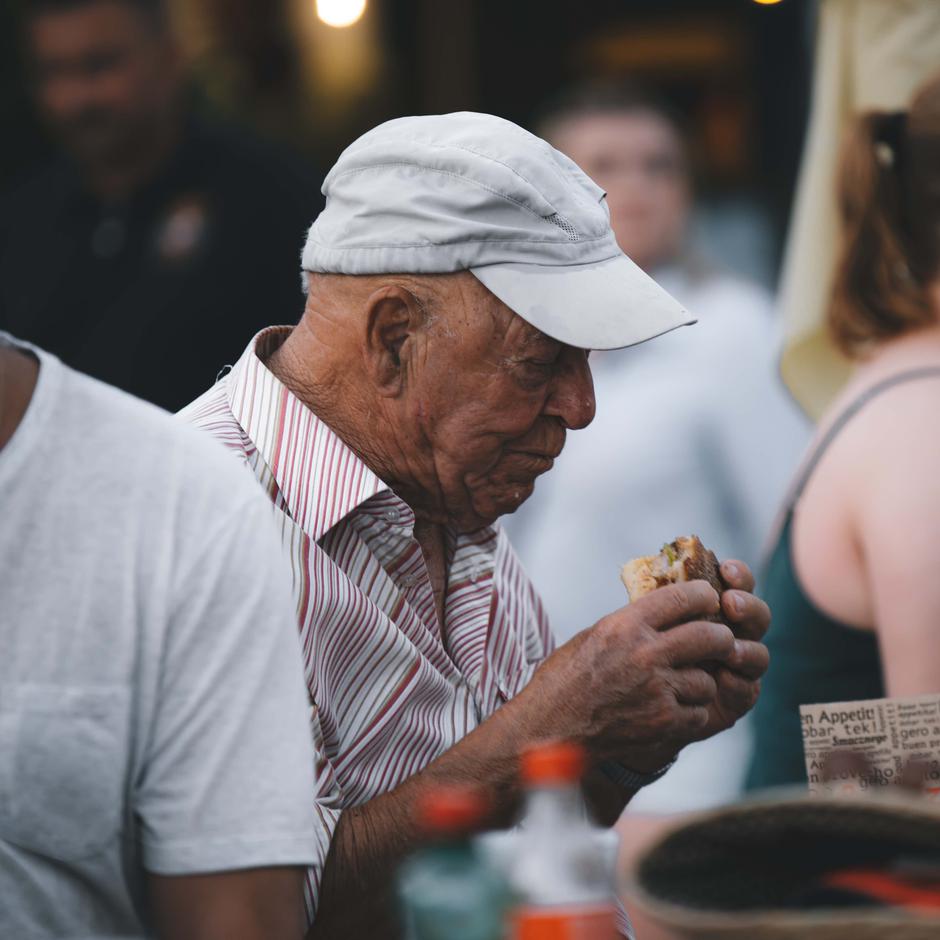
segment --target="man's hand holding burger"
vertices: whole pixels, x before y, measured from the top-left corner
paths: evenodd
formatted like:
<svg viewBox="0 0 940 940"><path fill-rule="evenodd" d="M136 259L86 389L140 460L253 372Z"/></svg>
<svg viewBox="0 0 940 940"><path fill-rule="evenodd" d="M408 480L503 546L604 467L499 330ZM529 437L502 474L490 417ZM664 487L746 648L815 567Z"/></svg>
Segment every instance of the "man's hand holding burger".
<svg viewBox="0 0 940 940"><path fill-rule="evenodd" d="M761 641L771 621L767 605L751 593L755 582L746 564L730 561L721 566L722 594L702 579L666 584L607 616L569 641L543 663L526 689L510 705L531 738L548 737L578 739L597 762L613 761L638 774L652 773L669 763L686 744L712 736L731 726L754 705L770 657ZM706 619L720 615L724 623Z"/></svg>

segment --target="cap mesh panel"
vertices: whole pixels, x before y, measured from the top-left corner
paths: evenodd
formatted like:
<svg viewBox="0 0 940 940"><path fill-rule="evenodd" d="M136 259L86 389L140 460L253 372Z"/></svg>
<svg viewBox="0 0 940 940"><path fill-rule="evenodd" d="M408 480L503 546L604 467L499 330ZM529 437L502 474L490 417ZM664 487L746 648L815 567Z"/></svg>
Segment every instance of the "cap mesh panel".
<svg viewBox="0 0 940 940"><path fill-rule="evenodd" d="M554 213L546 217L546 220L552 223L565 232L569 240L579 240L579 234L572 224L564 217L557 213Z"/></svg>

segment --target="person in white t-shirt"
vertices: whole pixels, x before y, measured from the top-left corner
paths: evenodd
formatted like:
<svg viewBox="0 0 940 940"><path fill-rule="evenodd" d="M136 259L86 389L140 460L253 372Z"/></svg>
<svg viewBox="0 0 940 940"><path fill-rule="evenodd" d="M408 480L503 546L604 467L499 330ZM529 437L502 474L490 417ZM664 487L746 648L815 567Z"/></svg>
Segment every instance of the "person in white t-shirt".
<svg viewBox="0 0 940 940"><path fill-rule="evenodd" d="M302 871L316 859L312 793L314 769L307 700L290 588L269 506L247 473L216 444L154 407L64 367L54 356L0 334L0 938L153 937L201 940L268 940L303 937Z"/></svg>
<svg viewBox="0 0 940 940"><path fill-rule="evenodd" d="M641 89L599 84L575 90L543 119L542 133L606 190L612 227L620 247L699 320L693 329L675 331L643 346L590 354L598 412L592 425L571 438L552 472L539 480L533 496L502 523L545 604L556 636L562 641L628 598L618 576L620 565L635 556L651 554L679 535L695 533L722 558L740 558L756 569L762 544L809 431L779 382L774 364L776 345L770 298L761 288L689 257L687 239L691 200L690 172L681 130L667 108ZM747 729L741 725L717 738L688 747L671 773L633 798L629 812L690 810L723 801L738 793L746 765Z"/></svg>

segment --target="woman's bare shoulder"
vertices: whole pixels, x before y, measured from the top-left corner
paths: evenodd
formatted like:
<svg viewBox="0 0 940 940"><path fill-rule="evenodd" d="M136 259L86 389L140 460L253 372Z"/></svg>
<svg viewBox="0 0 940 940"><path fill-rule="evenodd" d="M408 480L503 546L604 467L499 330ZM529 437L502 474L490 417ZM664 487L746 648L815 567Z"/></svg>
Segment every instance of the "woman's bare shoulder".
<svg viewBox="0 0 940 940"><path fill-rule="evenodd" d="M883 449L887 443L903 452L919 452L932 449L940 450L940 362L933 374L921 373L884 389L863 408L855 420L857 431L863 433L871 445L879 449L888 461L892 456L892 451Z"/></svg>
<svg viewBox="0 0 940 940"><path fill-rule="evenodd" d="M886 528L904 531L909 537L922 528L933 540L940 511L940 371L936 376L925 377L895 385L870 402L856 418L847 455L852 464L844 469L855 479L848 491L856 505L856 518L882 536Z"/></svg>

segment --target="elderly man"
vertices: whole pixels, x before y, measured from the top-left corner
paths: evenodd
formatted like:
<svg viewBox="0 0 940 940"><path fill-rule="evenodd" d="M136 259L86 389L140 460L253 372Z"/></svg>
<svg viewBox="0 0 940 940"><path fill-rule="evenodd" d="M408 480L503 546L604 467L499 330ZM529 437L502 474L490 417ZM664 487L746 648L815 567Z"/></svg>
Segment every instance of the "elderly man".
<svg viewBox="0 0 940 940"><path fill-rule="evenodd" d="M613 238L602 191L569 160L517 126L489 115L455 114L394 120L367 133L344 152L324 183L327 206L310 230L303 257L309 291L304 315L296 328L273 328L259 333L230 373L186 410L185 417L225 442L242 457L277 507L293 574L318 756L319 862L308 881L313 937L389 936L388 889L396 862L417 842L410 809L423 790L445 781L484 783L492 791L495 819L507 819L516 799L516 755L529 741L549 737L576 739L592 757L586 793L599 817L612 823L633 792L662 773L684 744L724 730L752 706L768 656L759 641L770 620L744 565L726 564L722 571L731 589L720 598L704 581L669 587L607 616L555 651L543 610L496 521L519 506L560 453L568 430L585 427L595 414L587 350L635 344L690 321L687 313L623 255ZM722 624L703 622L720 608L738 636Z"/></svg>

